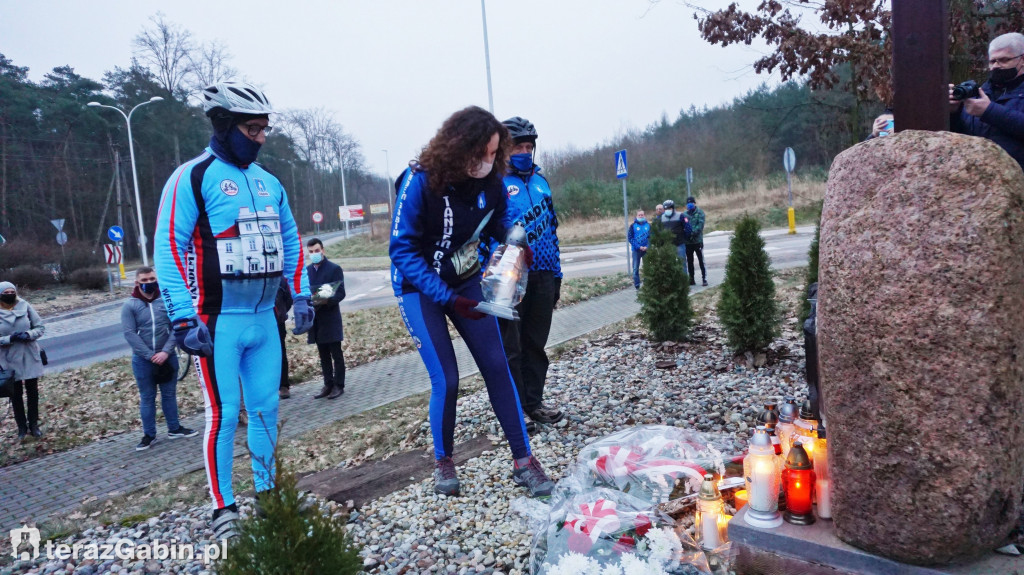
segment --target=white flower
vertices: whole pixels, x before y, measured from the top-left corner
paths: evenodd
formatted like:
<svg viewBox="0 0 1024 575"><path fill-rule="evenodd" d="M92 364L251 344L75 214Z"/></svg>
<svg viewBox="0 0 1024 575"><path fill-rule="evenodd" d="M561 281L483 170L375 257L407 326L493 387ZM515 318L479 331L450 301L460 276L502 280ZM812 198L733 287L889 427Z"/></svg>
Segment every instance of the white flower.
<svg viewBox="0 0 1024 575"><path fill-rule="evenodd" d="M570 552L560 558L558 564L552 569L548 571L548 575L600 575L600 565L595 561L583 555L574 552Z"/></svg>
<svg viewBox="0 0 1024 575"><path fill-rule="evenodd" d="M324 284L317 290L317 295L322 298L329 298L334 295L334 291L330 284Z"/></svg>
<svg viewBox="0 0 1024 575"><path fill-rule="evenodd" d="M622 567L618 565L610 564L604 567L600 572L600 575L624 575Z"/></svg>
<svg viewBox="0 0 1024 575"><path fill-rule="evenodd" d="M631 553L627 553L622 555L620 559L624 575L667 575L667 573L659 563L655 561L646 561Z"/></svg>
<svg viewBox="0 0 1024 575"><path fill-rule="evenodd" d="M663 567L671 568L679 565L682 553L682 545L678 538L671 529L663 528L649 530L645 535L650 547L650 560Z"/></svg>

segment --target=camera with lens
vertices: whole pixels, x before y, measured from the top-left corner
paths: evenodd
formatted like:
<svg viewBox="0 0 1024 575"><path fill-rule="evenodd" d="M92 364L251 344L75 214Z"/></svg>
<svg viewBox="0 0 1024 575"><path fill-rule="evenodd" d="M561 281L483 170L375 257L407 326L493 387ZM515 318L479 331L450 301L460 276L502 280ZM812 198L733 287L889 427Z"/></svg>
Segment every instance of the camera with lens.
<svg viewBox="0 0 1024 575"><path fill-rule="evenodd" d="M954 86L952 93L953 99L960 101L970 98L976 98L980 96L980 88L977 82L973 80L968 80Z"/></svg>

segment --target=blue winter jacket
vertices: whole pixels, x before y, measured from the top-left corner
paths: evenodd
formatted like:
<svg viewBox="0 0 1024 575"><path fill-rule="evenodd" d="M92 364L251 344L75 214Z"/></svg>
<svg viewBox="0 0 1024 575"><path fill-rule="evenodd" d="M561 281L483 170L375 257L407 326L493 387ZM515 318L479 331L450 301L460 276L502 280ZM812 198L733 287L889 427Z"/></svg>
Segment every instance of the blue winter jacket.
<svg viewBox="0 0 1024 575"><path fill-rule="evenodd" d="M414 166L406 169L398 184L398 196L394 211L389 251L391 260L392 286L396 296L417 292L422 293L440 305L447 305L455 299L454 289L472 279L479 279L481 272L478 251L480 239L504 241L508 230L505 226L506 198L499 178L470 179L450 187L442 196L430 190L426 172Z"/></svg>
<svg viewBox="0 0 1024 575"><path fill-rule="evenodd" d="M160 203L154 241L154 259L165 307L172 322L198 314L251 314L273 309L282 273L295 295L309 296L309 286L303 263L301 239L283 187L276 177L254 162L244 169L220 159L208 147L203 154L177 168L165 185Z"/></svg>
<svg viewBox="0 0 1024 575"><path fill-rule="evenodd" d="M1000 146L1024 168L1024 81L1019 77L1015 86L998 93L993 89L990 82L986 82L981 88L990 98L992 102L981 117L975 117L968 114L962 109L950 115L951 131L964 134L988 138Z"/></svg>
<svg viewBox="0 0 1024 575"><path fill-rule="evenodd" d="M539 168L536 164L530 173L510 172L503 177L508 206L505 222L507 229L518 223L526 229L528 242L534 254L530 271L553 271L556 278L561 278L559 241L557 235L558 219L553 205L550 185Z"/></svg>
<svg viewBox="0 0 1024 575"><path fill-rule="evenodd" d="M649 242L651 227L650 223L646 221L642 223L635 219L628 229L627 238L630 247L635 250L644 247L649 247Z"/></svg>

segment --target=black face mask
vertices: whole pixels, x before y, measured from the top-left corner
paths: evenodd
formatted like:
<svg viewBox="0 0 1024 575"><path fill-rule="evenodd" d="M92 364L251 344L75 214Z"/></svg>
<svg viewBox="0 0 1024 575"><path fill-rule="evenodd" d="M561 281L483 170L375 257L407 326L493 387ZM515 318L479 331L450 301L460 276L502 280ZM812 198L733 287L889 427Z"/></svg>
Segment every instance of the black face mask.
<svg viewBox="0 0 1024 575"><path fill-rule="evenodd" d="M990 70L989 74L989 78L992 84L1003 85L1010 82L1016 78L1019 73L1018 69L1015 67L1013 68L998 68Z"/></svg>
<svg viewBox="0 0 1024 575"><path fill-rule="evenodd" d="M17 300L17 294L0 294L0 302L7 304L14 304Z"/></svg>

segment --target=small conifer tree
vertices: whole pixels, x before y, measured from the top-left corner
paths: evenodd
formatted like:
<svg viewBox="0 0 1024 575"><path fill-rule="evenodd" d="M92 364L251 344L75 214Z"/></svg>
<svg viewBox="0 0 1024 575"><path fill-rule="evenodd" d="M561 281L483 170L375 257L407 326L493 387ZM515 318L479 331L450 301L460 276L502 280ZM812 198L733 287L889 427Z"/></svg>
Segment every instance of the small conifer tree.
<svg viewBox="0 0 1024 575"><path fill-rule="evenodd" d="M746 214L737 225L730 246L720 300L717 307L719 317L725 329L729 345L738 351L751 351L765 348L780 332L780 310L775 298L775 291L769 257L765 249L765 241L759 236L760 224L752 217Z"/></svg>
<svg viewBox="0 0 1024 575"><path fill-rule="evenodd" d="M808 267L806 275L806 280L801 297L801 304L799 314L799 324L802 328L804 322L810 314L810 302L807 298L808 288L818 280L820 229L820 221L815 230L815 234L810 246L808 254Z"/></svg>
<svg viewBox="0 0 1024 575"><path fill-rule="evenodd" d="M642 277L643 281L638 294L638 299L641 305L640 317L655 341L682 341L688 337L692 328L693 312L689 299L689 279L684 267L684 262L678 257L676 248L671 241L671 233L659 225L652 225L650 244L643 261Z"/></svg>
<svg viewBox="0 0 1024 575"><path fill-rule="evenodd" d="M331 517L316 504L307 508L298 490L296 477L278 462L274 487L259 494L259 503L263 516L255 515L240 521L236 528L239 536L229 540L226 557L216 563L217 575L291 575L356 574L362 572L363 564L357 549L350 540L342 524Z"/></svg>

